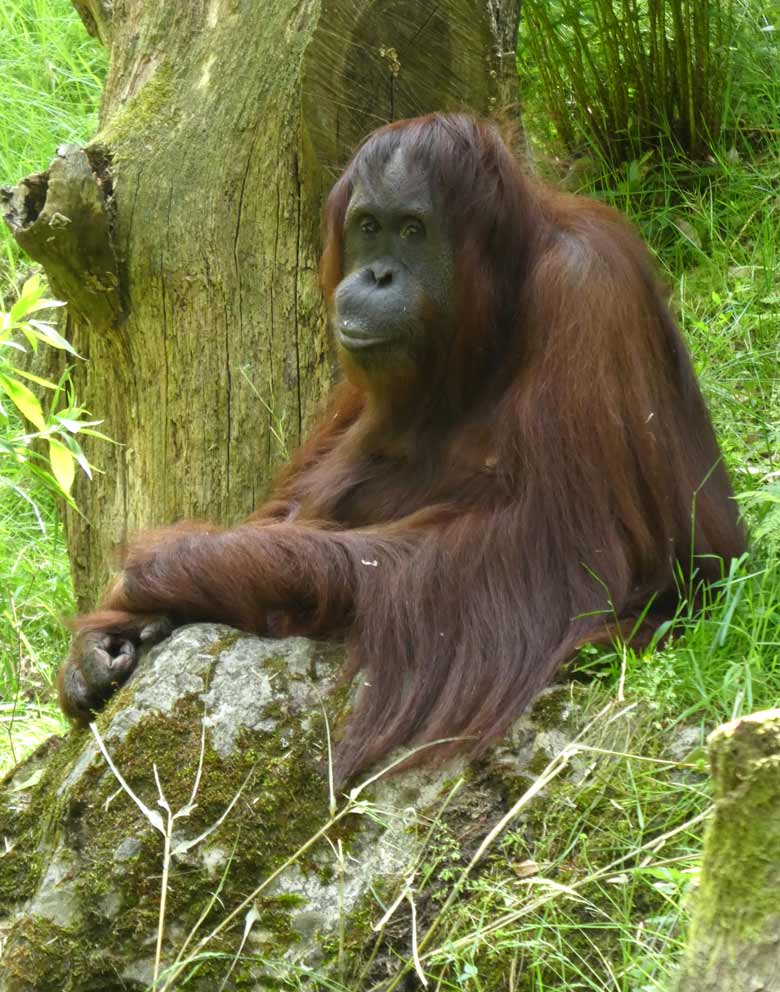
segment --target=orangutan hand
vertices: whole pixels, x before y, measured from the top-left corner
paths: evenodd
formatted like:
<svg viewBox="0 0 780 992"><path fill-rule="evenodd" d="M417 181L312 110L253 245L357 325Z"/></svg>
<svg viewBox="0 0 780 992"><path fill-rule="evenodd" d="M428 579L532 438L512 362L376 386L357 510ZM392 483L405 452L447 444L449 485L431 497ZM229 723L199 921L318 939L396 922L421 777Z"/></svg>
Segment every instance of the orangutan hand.
<svg viewBox="0 0 780 992"><path fill-rule="evenodd" d="M173 628L167 617L151 618L147 615L134 618L129 616L120 623L107 625L108 629L84 629L75 637L70 654L57 676L57 688L60 705L66 715L81 725L88 723L93 717L95 711L100 709L133 672L138 662L141 646L153 646L169 636Z"/></svg>

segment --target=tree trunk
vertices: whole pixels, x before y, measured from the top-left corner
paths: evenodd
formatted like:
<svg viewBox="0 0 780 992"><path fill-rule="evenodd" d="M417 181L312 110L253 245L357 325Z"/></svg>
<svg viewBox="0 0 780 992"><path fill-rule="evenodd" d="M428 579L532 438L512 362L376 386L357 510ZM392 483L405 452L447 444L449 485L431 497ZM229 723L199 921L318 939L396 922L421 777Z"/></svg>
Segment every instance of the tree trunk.
<svg viewBox="0 0 780 992"><path fill-rule="evenodd" d="M484 114L496 108L505 90L508 11L520 6L513 0L450 0L433 4L410 0L214 0L114 0L76 0L87 28L111 47L111 61L98 133L85 152L65 145L46 174L30 177L5 196L5 216L20 244L45 266L55 292L69 300L68 335L88 363L76 369L78 395L119 445L91 451L104 474L75 492L84 516L68 513L68 537L77 595L82 606L90 605L108 577L113 547L139 528L193 515L229 522L250 512L266 493L271 474L307 429L335 372L317 282L322 199L361 136L387 121L436 109L470 108Z"/></svg>
<svg viewBox="0 0 780 992"><path fill-rule="evenodd" d="M521 0L487 0L488 9L493 36L496 40L497 64L498 107L501 114L514 120L519 126L519 82L517 68L517 45L519 25L521 13Z"/></svg>
<svg viewBox="0 0 780 992"><path fill-rule="evenodd" d="M706 835L701 880L696 896L688 949L677 992L776 992L780 987L780 710L773 710L740 719L717 729L709 738L710 756L716 796L715 815Z"/></svg>

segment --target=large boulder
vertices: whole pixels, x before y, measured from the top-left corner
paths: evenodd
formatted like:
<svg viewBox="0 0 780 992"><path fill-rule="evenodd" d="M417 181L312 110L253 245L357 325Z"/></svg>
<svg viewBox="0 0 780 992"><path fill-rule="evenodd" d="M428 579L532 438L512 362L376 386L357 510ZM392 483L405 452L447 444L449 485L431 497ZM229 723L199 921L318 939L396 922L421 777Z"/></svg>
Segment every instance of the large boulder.
<svg viewBox="0 0 780 992"><path fill-rule="evenodd" d="M458 848L459 864L466 863L485 834L577 730L569 688L550 689L536 710L554 711L553 730L544 730L523 718L488 760L467 770L461 760L382 777L350 795L331 796L328 781L328 727L337 733L351 690L338 684L340 649L299 639L262 640L216 624L182 628L148 655L134 677L98 720L95 728L48 741L0 783L0 992L106 992L147 989L177 988L202 989L324 988L335 977L349 988L365 989L399 968L411 952L410 899L397 900L420 867L420 855L433 836ZM398 900L380 939L372 928Z"/></svg>

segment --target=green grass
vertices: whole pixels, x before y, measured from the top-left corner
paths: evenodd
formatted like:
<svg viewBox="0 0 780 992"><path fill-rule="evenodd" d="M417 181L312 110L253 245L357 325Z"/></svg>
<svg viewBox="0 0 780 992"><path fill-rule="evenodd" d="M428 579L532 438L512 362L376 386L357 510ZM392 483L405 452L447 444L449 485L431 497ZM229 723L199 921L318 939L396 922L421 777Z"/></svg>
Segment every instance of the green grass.
<svg viewBox="0 0 780 992"><path fill-rule="evenodd" d="M688 895L700 866L701 816L711 802L702 745L708 730L733 716L780 704L780 239L780 134L775 113L780 101L779 5L753 1L740 5L744 18L724 138L708 162L696 166L657 155L614 172L595 161L585 191L612 203L632 218L657 254L692 351L732 475L756 535L751 558L720 585L704 612L683 611L673 639L654 653L585 650L577 662L572 692L588 712L610 711L590 732L577 772L525 807L494 849L485 869L469 879L425 953L432 988L527 992L661 992L668 989L685 932ZM50 506L43 502L44 534L27 504L0 493L0 769L61 724L49 699L52 675L68 647L59 618L73 606L62 536ZM0 177L7 182L46 164L58 142L87 136L93 128L104 56L83 31L66 0L14 0L0 8ZM431 884L452 886L454 839L443 838L441 859L430 866ZM16 251L4 234L7 288L18 264ZM533 859L538 874L524 875L522 865ZM530 106L528 120L540 119L544 110ZM669 834L656 851L648 843Z"/></svg>
<svg viewBox="0 0 780 992"><path fill-rule="evenodd" d="M83 142L96 130L97 114L106 62L106 52L87 35L69 0L4 0L0 8L0 185L12 184L25 175L45 168L62 142ZM0 230L0 263L12 277L19 263L19 253L3 224Z"/></svg>
<svg viewBox="0 0 780 992"><path fill-rule="evenodd" d="M72 588L61 528L47 494L34 490L41 515L40 522L30 506L9 489L0 488L0 772L51 733L64 731L65 722L51 702L51 686L54 673L67 652L68 637L61 619L73 610Z"/></svg>
<svg viewBox="0 0 780 992"><path fill-rule="evenodd" d="M43 528L29 504L8 489L0 489L0 772L52 732L61 732L65 725L51 699L52 677L67 651L68 635L60 620L73 611L72 589L62 533L50 496L22 471L3 464L3 470L39 505ZM69 0L3 0L0 11L0 184L12 184L28 173L45 168L63 141L85 141L95 129L106 54L86 33ZM29 267L4 225L0 224L0 305L15 298L19 278Z"/></svg>
<svg viewBox="0 0 780 992"><path fill-rule="evenodd" d="M778 342L780 338L780 288L777 277L780 254L780 214L779 140L755 154L744 144L745 157L732 162L727 155L719 155L712 164L692 172L690 166L663 161L649 166L645 174L632 183L621 177L598 194L631 217L655 249L669 285L674 289L675 303L716 423L721 444L734 472L737 488L751 483L739 476L757 476L780 467L778 424L780 420L780 384L778 380Z"/></svg>
<svg viewBox="0 0 780 992"><path fill-rule="evenodd" d="M545 110L559 140L572 155L590 146L615 164L642 153L649 148L676 148L699 158L720 135L731 76L731 41L737 19L733 0L648 0L617 4L610 0L528 0L523 5L519 48L525 71L543 89Z"/></svg>

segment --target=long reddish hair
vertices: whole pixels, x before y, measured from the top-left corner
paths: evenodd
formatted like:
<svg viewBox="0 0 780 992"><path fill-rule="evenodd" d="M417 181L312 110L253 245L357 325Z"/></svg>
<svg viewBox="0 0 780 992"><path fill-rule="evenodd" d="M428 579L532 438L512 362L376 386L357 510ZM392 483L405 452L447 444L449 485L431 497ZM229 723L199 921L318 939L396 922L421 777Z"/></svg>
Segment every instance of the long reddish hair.
<svg viewBox="0 0 780 992"><path fill-rule="evenodd" d="M450 221L457 259L458 319L432 381L420 383L419 447L405 456L436 467L424 490L401 491L389 469L381 505L375 506L377 530L407 544L380 576L357 568L354 618L349 629L352 673L368 682L341 749L347 774L403 742L461 735L481 746L501 733L580 644L628 629L649 606L641 635L674 612L679 596L722 575L723 561L741 555L745 545L728 479L686 349L660 289L649 253L625 220L604 205L543 187L525 176L492 124L461 115L435 114L389 125L372 134L357 152L329 196L321 276L327 299L342 278L342 232L346 209L357 179L376 176L398 151L429 180ZM349 492L366 478L366 453L394 442L395 424L365 417L362 390L348 385L337 392L325 421L281 482L279 495L302 505L301 516L366 526L367 520L349 520Z"/></svg>
<svg viewBox="0 0 780 992"><path fill-rule="evenodd" d="M78 620L79 637L58 681L64 710L82 721L111 692L116 668L96 671L89 631L107 632L138 643L150 618L162 613L176 624L215 619L261 633L345 636L348 646L347 676L359 675L362 686L338 753L342 780L401 745L457 737L477 751L500 735L582 643L631 633L644 640L702 585L720 578L725 562L742 554L745 544L727 476L685 346L660 290L648 252L624 219L604 205L559 193L525 177L493 125L462 115L436 114L390 125L368 136L327 200L322 286L329 303L342 277L344 214L357 181L370 184L395 154L423 175L448 222L456 260L454 326L430 313L431 361L382 374L356 372L334 390L322 421L279 478L272 500L233 530L190 524L140 538L129 550L122 580L105 598L102 611ZM379 387L401 395L402 403L377 402Z"/></svg>

